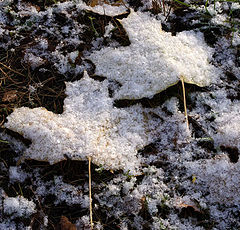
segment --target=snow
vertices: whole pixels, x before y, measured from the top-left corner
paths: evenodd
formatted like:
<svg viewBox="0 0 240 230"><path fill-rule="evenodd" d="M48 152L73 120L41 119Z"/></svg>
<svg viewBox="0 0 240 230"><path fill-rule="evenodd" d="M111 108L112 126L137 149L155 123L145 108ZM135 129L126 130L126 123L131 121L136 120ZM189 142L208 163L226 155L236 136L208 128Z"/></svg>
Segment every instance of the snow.
<svg viewBox="0 0 240 230"><path fill-rule="evenodd" d="M34 213L36 212L36 206L34 202L32 201L30 201L25 198L21 196L16 196L18 197L6 197L3 202L4 212L10 215L17 217L28 217Z"/></svg>
<svg viewBox="0 0 240 230"><path fill-rule="evenodd" d="M102 15L113 16L111 17L123 14L127 12L127 8L124 5L116 6L108 4L97 4L96 6L92 7L86 6L88 7L84 7L84 9L89 10L95 13Z"/></svg>
<svg viewBox="0 0 240 230"><path fill-rule="evenodd" d="M114 99L137 99L145 97L151 97L156 94L177 83L182 75L185 82L196 84L200 86L205 86L215 81L220 72L209 63L212 55L212 49L208 47L204 41L202 34L191 31L182 32L174 36L161 30L161 22L156 20L148 15L140 12L134 12L132 11L130 15L121 21L128 35L131 42L131 46L115 48L107 47L91 53L88 58L93 61L96 66L96 74L104 76L111 80L117 80L122 86L114 95Z"/></svg>
<svg viewBox="0 0 240 230"><path fill-rule="evenodd" d="M221 112L215 121L217 125L217 132L214 136L215 143L218 145L222 145L227 146L236 147L240 150L240 130L239 126L240 122L240 103L234 102L236 103L229 103L229 105L225 107L225 111Z"/></svg>
<svg viewBox="0 0 240 230"><path fill-rule="evenodd" d="M110 37L111 35L111 31L115 28L112 23L109 23L105 28L105 32L104 37Z"/></svg>
<svg viewBox="0 0 240 230"><path fill-rule="evenodd" d="M32 141L31 146L25 151L25 157L38 160L44 160L48 161L52 164L65 159L65 154L72 159L77 160L87 160L88 157L92 157L93 162L98 165L102 165L105 169L121 169L133 171L137 169L140 164L140 160L137 156L137 150L142 148L152 140L152 134L154 131L154 126L157 126L157 122L145 121L143 113L144 112L140 105L136 105L125 109L118 109L113 107L113 100L108 95L108 81L99 82L92 80L85 71L85 76L81 80L71 83L66 84L66 91L67 97L64 102L64 113L59 115L42 108L38 108L30 109L26 107L18 108L8 117L8 122L3 126L19 133Z"/></svg>
<svg viewBox="0 0 240 230"><path fill-rule="evenodd" d="M240 45L240 31L236 31L232 33L232 45L237 47L238 46Z"/></svg>
<svg viewBox="0 0 240 230"><path fill-rule="evenodd" d="M28 176L28 174L26 173L18 167L11 166L9 169L9 177L12 183L13 182L23 182Z"/></svg>
<svg viewBox="0 0 240 230"><path fill-rule="evenodd" d="M193 186L196 190L204 192L208 191L210 192L209 196L205 196L209 201L211 203L221 203L227 206L236 205L240 205L240 196L239 198L240 187L239 166L240 162L234 163L229 162L229 158L223 155L216 158L218 159L205 160L188 164L188 169L191 173L196 175L196 181Z"/></svg>
<svg viewBox="0 0 240 230"><path fill-rule="evenodd" d="M24 57L24 60L25 62L30 64L33 70L38 67L42 65L43 63L44 65L44 60L40 57L38 57L31 53L26 53Z"/></svg>
<svg viewBox="0 0 240 230"><path fill-rule="evenodd" d="M198 99L200 103L198 104L198 108L195 112L195 114L203 113L201 104L206 104L212 107L210 111L204 115L208 118L214 117L214 130L209 129L208 125L206 123L206 129L208 129L211 136L214 140L215 145L218 149L220 146L231 147L237 147L240 151L240 131L239 127L240 117L240 103L237 101L232 101L227 98L227 91L222 89L216 91L212 91L210 97L202 93L198 94Z"/></svg>
<svg viewBox="0 0 240 230"><path fill-rule="evenodd" d="M52 195L56 198L54 202L55 206L63 203L68 205L72 205L76 204L81 205L81 208L85 209L89 207L89 199L88 195L83 194L84 188L81 186L74 186L63 182L63 178L60 176L55 176L54 179L53 183L45 182L38 178L35 182L34 180L34 185L37 186L36 194L44 200L44 198L48 195Z"/></svg>
<svg viewBox="0 0 240 230"><path fill-rule="evenodd" d="M64 153L71 159L86 160L88 156L92 156L93 162L100 166L92 176L94 221L95 229L106 229L108 225L124 229L204 229L210 226L215 230L240 229L239 220L240 200L238 195L240 186L239 161L233 163L220 145L240 150L239 142L240 138L239 68L237 56L239 40L237 24L229 24L229 12L239 9L239 4L231 2L217 2L214 10L213 2L209 1L210 19L197 13L206 11L205 7L191 7L190 15L182 16L186 22L191 24L191 18L197 23L193 26L201 31L218 28L222 34L217 36L218 40L211 49L207 46L201 33L196 31L186 31L173 36L160 30L162 22L170 31L173 25L171 20L164 22L166 16L161 13L155 17L147 11L152 8L152 1L141 0L144 6L123 19L122 23L132 44L127 47L121 47L114 39L114 19L106 23L103 37L93 38L88 45L92 46L85 52L105 52L104 44L113 48L108 50L119 53L119 64L123 55L129 55L119 68L119 74L116 78L107 76L108 72L117 74L115 67L106 65L106 81L100 82L86 76L79 81L67 83L63 114L55 114L43 108L24 108L15 109L6 125L32 141L31 147L27 147L12 137L1 133L1 139L7 139L9 144L1 143L4 147L1 153L0 172L1 185L0 192L0 229L31 229L32 223L43 229L48 227L59 218L53 219L52 213L56 208L60 214L69 215L68 210L73 210L77 228L90 230L89 215L88 178L87 163L67 161L54 165L43 164L39 167L30 161L18 161L23 157L49 161L53 163L65 159ZM78 20L88 15L84 9L93 10L81 1L65 1L39 11L22 1L15 5L12 1L4 0L0 5L0 33L4 38L0 43L11 55L20 49L26 57L22 62L28 62L27 57L32 57L29 65L45 74L47 67L37 65L41 59L52 66L56 72L67 75L75 76L87 69L91 69L78 49L85 36L85 27ZM187 102L189 115L203 130L199 138L195 138L197 131L192 122L187 130L180 96L171 98L153 108L145 108L139 104L123 108L116 108L114 99L124 98L121 90L128 89L130 95L146 95L150 89L152 97L156 92L145 84L155 74L162 75L162 65L167 63L166 73L173 73L177 81L182 70L189 73L198 56L206 62L199 61L194 73L194 85L211 76L204 84L210 86L194 93L188 93ZM32 74L33 80L25 89L31 102L46 85L37 82ZM179 202L192 205L200 209L199 218L190 215L182 218ZM138 75L146 69L148 74L143 79L131 78L127 74L132 65ZM19 47L25 36L22 30L34 38L32 42ZM61 14L68 19L63 26L56 19L56 14ZM199 140L211 140L212 146L199 146ZM175 51L180 47L185 52L183 57L180 53L169 50L169 42ZM23 194L27 197L17 196L12 186L19 192L18 185L22 188ZM102 169L123 169L112 174ZM42 207L33 218L31 214L35 213L37 203ZM120 76L127 76L132 81L124 82ZM132 174L128 170L136 169L141 166L139 172ZM137 43L143 51L136 49L137 53L129 48L137 47ZM22 24L24 15L28 15L27 24ZM57 49L50 50L52 42L53 38ZM167 51L158 59L158 50ZM146 101L152 106L151 100L139 100L144 106ZM9 12L15 19L11 21L5 12ZM153 63L141 64L148 58ZM158 87L163 80L153 81ZM232 79L228 79L226 72L232 73ZM75 66L80 56L84 60ZM103 7L99 5L100 13L104 14ZM109 88L113 93L114 98L108 94ZM140 17L147 21L139 24ZM158 60L167 60L160 65ZM238 22L238 18L232 18L233 22ZM153 65L158 69L152 72ZM170 17L176 17L171 11ZM144 53L147 57L138 57ZM69 177L69 171L74 173ZM11 26L5 28L6 23ZM135 92L136 87L141 90ZM202 51L199 55L196 50ZM234 34L230 28L235 29ZM143 88L138 86L143 83Z"/></svg>

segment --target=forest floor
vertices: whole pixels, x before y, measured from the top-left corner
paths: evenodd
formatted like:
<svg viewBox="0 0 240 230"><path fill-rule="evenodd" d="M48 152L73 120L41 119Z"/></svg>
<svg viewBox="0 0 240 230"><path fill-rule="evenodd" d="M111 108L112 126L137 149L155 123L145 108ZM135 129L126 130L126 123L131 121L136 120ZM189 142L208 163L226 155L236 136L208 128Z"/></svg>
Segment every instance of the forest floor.
<svg viewBox="0 0 240 230"><path fill-rule="evenodd" d="M153 131L158 135L136 153L141 162L139 174L132 174L123 169L115 170L106 170L104 166L92 164L92 193L94 229L114 230L147 229L217 229L240 229L240 106L240 4L238 0L181 1L177 0L148 0L102 1L26 0L1 0L0 5L0 139L0 230L11 229L90 229L89 208L89 181L88 162L75 160L65 155L65 160L52 164L34 159L24 159L24 153L33 143L23 135L5 127L9 116L15 108L25 107L34 108L43 107L47 110L60 115L64 112L66 82L75 82L82 79L85 70L92 79L100 84L106 81L107 77L95 73L97 67L94 61L88 60L88 56L107 47L119 48L131 46L131 38L119 20L128 18L132 10L162 23L162 31L174 36L189 31L198 33L212 53L210 64L217 69L215 82L204 87L185 83L189 126L187 131L185 122L183 92L181 82L172 86L150 98L115 100L113 106L121 111L127 111L137 105L144 112L149 111L148 119L159 126ZM114 92L122 85L115 82L109 85L109 98L113 99Z"/></svg>

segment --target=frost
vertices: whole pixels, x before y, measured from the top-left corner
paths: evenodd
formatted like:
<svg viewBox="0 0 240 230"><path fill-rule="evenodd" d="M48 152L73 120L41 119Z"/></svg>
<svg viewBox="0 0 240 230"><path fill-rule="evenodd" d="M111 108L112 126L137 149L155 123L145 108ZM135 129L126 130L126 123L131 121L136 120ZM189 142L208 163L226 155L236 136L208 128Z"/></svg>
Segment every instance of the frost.
<svg viewBox="0 0 240 230"><path fill-rule="evenodd" d="M189 31L182 32L174 36L161 30L161 22L143 13L137 12L132 12L129 16L121 21L128 35L131 42L131 46L115 48L108 47L94 52L87 57L96 64L96 74L105 76L109 79L118 81L123 86L114 94L115 99L137 99L145 97L151 97L155 94L160 92L172 85L176 84L179 80L180 76L184 77L185 82L196 84L200 86L205 86L213 82L218 74L218 70L209 63L212 53L212 49L205 44L202 34Z"/></svg>
<svg viewBox="0 0 240 230"><path fill-rule="evenodd" d="M239 127L240 119L240 103L238 103L234 102L227 106L225 106L225 111L221 112L220 116L217 117L215 121L217 125L217 130L218 132L214 135L214 139L217 145L233 146L238 148L240 151L240 131Z"/></svg>
<svg viewBox="0 0 240 230"><path fill-rule="evenodd" d="M42 65L43 63L44 65L44 60L40 57L38 57L31 53L26 53L24 56L24 60L25 62L30 64L33 70L38 67Z"/></svg>
<svg viewBox="0 0 240 230"><path fill-rule="evenodd" d="M12 182L23 182L28 176L28 174L26 173L18 167L10 166L9 171L9 177Z"/></svg>
<svg viewBox="0 0 240 230"><path fill-rule="evenodd" d="M111 31L115 28L113 24L110 22L105 28L105 32L104 37L110 37L111 33Z"/></svg>
<svg viewBox="0 0 240 230"><path fill-rule="evenodd" d="M210 119L210 117L214 117L214 126L215 126L214 130L209 130L211 135L214 140L216 147L222 146L233 147L237 147L240 151L240 130L239 126L240 120L240 103L237 101L232 101L228 98L227 91L223 89L211 93L212 97L210 97L204 94L199 94L198 97L200 102L201 103L197 102L197 108L195 113L203 113L203 109L201 104L206 104L211 107L211 111L207 115ZM206 129L209 128L206 124ZM214 100L211 98L214 97Z"/></svg>
<svg viewBox="0 0 240 230"><path fill-rule="evenodd" d="M26 151L24 157L39 160L44 160L48 161L52 164L65 159L65 155L75 160L86 160L90 155L95 164L100 165L107 169L121 169L133 171L140 165L140 160L137 156L137 150L142 148L152 140L152 132L148 129L154 130L154 125L156 129L157 122L147 121L143 109L139 104L125 109L113 108L113 100L108 95L108 81L98 82L93 80L85 73L84 78L73 83L67 83L66 93L67 97L64 102L64 113L59 115L42 108L38 108L32 109L24 107L16 109L9 117L5 127L17 132L33 142Z"/></svg>
<svg viewBox="0 0 240 230"><path fill-rule="evenodd" d="M32 201L30 201L23 197L19 196L15 197L6 197L3 202L4 210L5 213L10 214L16 217L28 217L37 211L35 209L36 206L34 202Z"/></svg>
<svg viewBox="0 0 240 230"><path fill-rule="evenodd" d="M196 181L194 185L195 189L199 191L209 191L210 195L205 197L212 203L217 202L226 205L224 206L239 205L240 203L240 199L239 195L240 191L240 168L239 166L240 162L234 164L230 162L226 156L223 156L218 159L194 162L187 164L190 172L196 175Z"/></svg>

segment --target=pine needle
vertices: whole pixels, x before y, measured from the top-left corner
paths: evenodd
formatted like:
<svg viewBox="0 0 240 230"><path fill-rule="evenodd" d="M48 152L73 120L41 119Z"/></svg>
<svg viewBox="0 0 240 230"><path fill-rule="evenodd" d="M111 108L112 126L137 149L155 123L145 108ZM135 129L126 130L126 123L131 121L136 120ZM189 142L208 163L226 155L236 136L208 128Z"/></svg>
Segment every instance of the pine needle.
<svg viewBox="0 0 240 230"><path fill-rule="evenodd" d="M187 127L188 130L189 128L188 116L187 112L186 99L185 88L184 84L184 80L183 76L180 76L181 81L182 85L183 93L184 107L184 113L186 121Z"/></svg>
<svg viewBox="0 0 240 230"><path fill-rule="evenodd" d="M89 204L90 214L90 218L91 230L93 230L93 225L92 210L92 203L91 188L91 157L88 157L89 163L89 168L88 166L89 172Z"/></svg>
<svg viewBox="0 0 240 230"><path fill-rule="evenodd" d="M0 61L0 65L1 65L11 71L24 77L25 75L9 67L1 62ZM1 68L1 70L2 70L2 69Z"/></svg>

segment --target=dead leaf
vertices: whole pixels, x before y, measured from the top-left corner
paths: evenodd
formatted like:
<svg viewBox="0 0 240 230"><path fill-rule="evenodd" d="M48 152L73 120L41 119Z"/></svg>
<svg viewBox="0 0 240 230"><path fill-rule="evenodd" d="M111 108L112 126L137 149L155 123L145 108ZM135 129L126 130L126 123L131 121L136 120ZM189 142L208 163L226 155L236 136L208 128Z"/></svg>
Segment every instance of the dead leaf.
<svg viewBox="0 0 240 230"><path fill-rule="evenodd" d="M5 102L12 102L16 100L17 96L17 91L16 90L13 90L5 92L2 98L2 101Z"/></svg>
<svg viewBox="0 0 240 230"><path fill-rule="evenodd" d="M90 0L88 4L92 7L94 7L98 5L102 5L104 3L108 4L109 3L105 0Z"/></svg>
<svg viewBox="0 0 240 230"><path fill-rule="evenodd" d="M61 216L60 223L60 227L61 225L60 229L63 230L77 230L76 226L69 221L67 217L63 216Z"/></svg>
<svg viewBox="0 0 240 230"><path fill-rule="evenodd" d="M178 207L183 208L191 208L196 212L202 213L201 212L201 211L196 205L192 203L191 204L183 203L183 202L179 204L178 203Z"/></svg>
<svg viewBox="0 0 240 230"><path fill-rule="evenodd" d="M115 1L117 2L110 4L113 6L118 6L125 5L124 0L118 0L120 1Z"/></svg>

